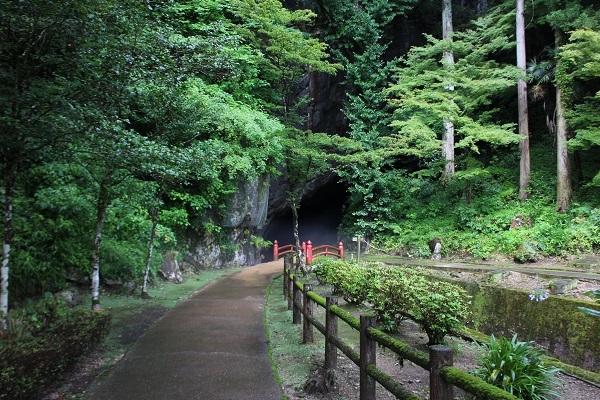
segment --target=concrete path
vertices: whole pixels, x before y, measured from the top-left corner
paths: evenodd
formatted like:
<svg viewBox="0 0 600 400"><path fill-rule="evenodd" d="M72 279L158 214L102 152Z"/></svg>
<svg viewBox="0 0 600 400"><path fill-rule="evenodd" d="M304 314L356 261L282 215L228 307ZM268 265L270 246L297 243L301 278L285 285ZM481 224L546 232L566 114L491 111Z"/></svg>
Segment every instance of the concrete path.
<svg viewBox="0 0 600 400"><path fill-rule="evenodd" d="M268 349L263 319L263 307L266 289L274 277L283 272L283 260L250 267L217 280L168 312L140 338L108 377L94 384L85 396L85 400L106 400L135 399L146 400L181 399L240 400L281 400L281 390L275 379L267 353Z"/></svg>

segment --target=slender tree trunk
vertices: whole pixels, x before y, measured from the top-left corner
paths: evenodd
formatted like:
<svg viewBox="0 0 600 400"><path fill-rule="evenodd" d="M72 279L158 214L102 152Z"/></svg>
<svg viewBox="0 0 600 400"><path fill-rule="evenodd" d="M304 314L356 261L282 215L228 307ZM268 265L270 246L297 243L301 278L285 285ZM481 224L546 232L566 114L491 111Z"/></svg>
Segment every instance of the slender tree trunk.
<svg viewBox="0 0 600 400"><path fill-rule="evenodd" d="M530 197L529 186L531 173L530 160L530 148L529 137L528 114L527 84L524 78L526 74L526 52L525 31L524 8L524 0L516 0L516 27L517 49L517 66L522 72L523 77L518 80L518 126L519 134L523 136L519 146L521 155L520 158L520 171L519 194L521 201L525 200Z"/></svg>
<svg viewBox="0 0 600 400"><path fill-rule="evenodd" d="M568 127L565 115L563 93L561 84L556 84L556 131L557 153L557 212L566 212L570 205L572 194L572 189L571 174L568 150L567 146L568 136ZM564 40L563 33L557 29L555 33L556 48L560 47Z"/></svg>
<svg viewBox="0 0 600 400"><path fill-rule="evenodd" d="M446 117L443 122L444 128L444 133L442 138L443 144L443 152L446 163L444 170L444 178L448 179L453 176L455 172L454 153L454 125L450 117ZM443 0L442 9L443 40L452 40L453 27L452 20L452 7L451 0ZM446 51L444 54L445 67L448 68L454 64L454 56L452 51ZM454 90L454 85L450 85L445 88L450 91Z"/></svg>
<svg viewBox="0 0 600 400"><path fill-rule="evenodd" d="M297 257L298 255L298 262L297 266L304 274L306 271L306 261L305 256L302 252L302 247L300 242L299 231L299 216L298 211L299 207L296 200L294 198L291 205L293 221L293 233L295 242Z"/></svg>
<svg viewBox="0 0 600 400"><path fill-rule="evenodd" d="M6 316L8 312L9 290L9 268L10 254L12 242L12 228L13 206L13 199L15 188L18 169L18 163L17 158L8 159L5 174L5 215L4 224L3 247L2 262L0 270L0 325L4 326Z"/></svg>
<svg viewBox="0 0 600 400"><path fill-rule="evenodd" d="M570 205L572 194L572 189L570 165L567 145L568 135L568 129L564 113L564 107L562 97L562 91L559 84L556 89L556 112L557 124L556 128L557 152L557 212L566 212Z"/></svg>
<svg viewBox="0 0 600 400"><path fill-rule="evenodd" d="M94 245L92 257L92 310L100 310L100 301L99 297L100 289L100 277L99 273L100 267L100 258L101 238L103 227L105 222L108 205L108 196L105 182L102 182L100 186L98 203L97 204L97 221L94 239Z"/></svg>
<svg viewBox="0 0 600 400"><path fill-rule="evenodd" d="M562 90L559 84L556 88L556 117L557 121L556 126L557 158L557 211L562 213L567 211L570 205L572 194L571 172L567 145L568 135L568 129L564 112L564 107L562 97Z"/></svg>
<svg viewBox="0 0 600 400"><path fill-rule="evenodd" d="M143 283L141 297L144 298L149 298L147 291L147 285L150 269L152 255L153 251L154 243L155 236L158 223L158 219L160 212L160 208L157 207L153 213L152 222L153 222L149 244L144 278Z"/></svg>

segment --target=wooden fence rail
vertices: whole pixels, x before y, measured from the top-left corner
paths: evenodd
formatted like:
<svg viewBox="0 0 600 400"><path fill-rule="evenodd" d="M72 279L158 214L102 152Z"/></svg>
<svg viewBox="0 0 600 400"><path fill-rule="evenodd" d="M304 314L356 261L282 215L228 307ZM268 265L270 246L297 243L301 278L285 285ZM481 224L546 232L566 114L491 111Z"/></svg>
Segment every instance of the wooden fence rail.
<svg viewBox="0 0 600 400"><path fill-rule="evenodd" d="M360 368L360 400L375 400L375 382L379 383L398 399L421 400L417 396L410 392L384 372L376 368L376 344L386 347L399 356L412 362L430 372L430 400L453 400L453 386L457 386L480 399L493 400L518 400L518 398L507 392L461 370L453 367L453 350L448 346L431 346L428 354L412 348L375 328L375 317L371 315L362 315L358 319L337 305L337 298L331 297L324 298L313 292L311 285L302 283L299 276L291 268L293 262L287 256L284 263L284 275L283 290L288 302L288 309L292 310L294 324L302 324L303 336L303 344L314 343L313 326L325 337L325 370L334 370L337 366L337 348ZM341 320L360 333L360 352L356 351L338 336L338 320ZM325 309L325 322L318 321L314 315L315 305Z"/></svg>

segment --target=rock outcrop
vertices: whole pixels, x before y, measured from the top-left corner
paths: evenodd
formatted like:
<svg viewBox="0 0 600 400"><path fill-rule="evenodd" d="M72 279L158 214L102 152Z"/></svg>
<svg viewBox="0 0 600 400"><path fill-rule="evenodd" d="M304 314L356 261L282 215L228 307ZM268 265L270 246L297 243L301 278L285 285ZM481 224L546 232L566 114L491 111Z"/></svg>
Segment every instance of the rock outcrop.
<svg viewBox="0 0 600 400"><path fill-rule="evenodd" d="M198 237L190 239L190 249L184 256L184 261L197 269L220 268L230 266L242 266L253 265L260 262L260 254L259 241L255 239L266 222L267 217L269 193L269 175L264 175L253 179L239 182L238 189L231 197L227 205L227 211L220 221L221 232L207 234L200 238Z"/></svg>

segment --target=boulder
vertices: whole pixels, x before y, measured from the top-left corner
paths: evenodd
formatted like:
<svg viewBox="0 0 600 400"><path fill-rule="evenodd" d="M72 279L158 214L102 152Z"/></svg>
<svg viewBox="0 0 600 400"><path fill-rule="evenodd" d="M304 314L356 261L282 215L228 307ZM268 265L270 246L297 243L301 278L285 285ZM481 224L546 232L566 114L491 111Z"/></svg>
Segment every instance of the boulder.
<svg viewBox="0 0 600 400"><path fill-rule="evenodd" d="M54 296L56 300L61 300L69 307L73 307L75 306L79 303L78 298L78 292L69 290L67 290L55 294Z"/></svg>
<svg viewBox="0 0 600 400"><path fill-rule="evenodd" d="M558 279L556 280L555 280L550 283L550 287L552 288L554 294L563 294L567 292L576 288L577 288L578 282L577 280L573 279Z"/></svg>
<svg viewBox="0 0 600 400"><path fill-rule="evenodd" d="M162 277L166 280L170 282L177 283L182 283L183 279L181 271L177 260L178 252L174 251L167 251L163 257L163 266L159 272Z"/></svg>
<svg viewBox="0 0 600 400"><path fill-rule="evenodd" d="M440 260L441 258L441 254L442 246L441 239L437 238L436 238L429 242L429 246L432 253L431 259L434 260Z"/></svg>
<svg viewBox="0 0 600 400"><path fill-rule="evenodd" d="M522 227L530 227L534 225L534 220L532 217L521 214L519 214L512 218L511 221L510 225L510 229L518 229Z"/></svg>

